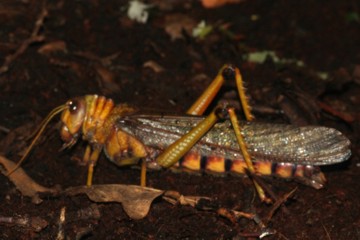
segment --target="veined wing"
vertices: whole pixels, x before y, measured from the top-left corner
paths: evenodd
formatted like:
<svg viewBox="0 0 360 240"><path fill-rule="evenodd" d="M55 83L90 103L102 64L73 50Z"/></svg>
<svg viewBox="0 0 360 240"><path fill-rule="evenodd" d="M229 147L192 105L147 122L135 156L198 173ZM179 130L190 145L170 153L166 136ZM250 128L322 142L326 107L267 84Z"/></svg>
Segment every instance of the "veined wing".
<svg viewBox="0 0 360 240"><path fill-rule="evenodd" d="M287 162L292 163L308 165L329 165L347 160L351 156L350 145L350 141L340 132L336 129L318 126L311 126L299 127L292 125L250 122L240 122L242 130L250 155L257 161ZM164 149L183 135L196 125L204 117L184 116L139 115L133 115L120 118L117 122L117 127L130 134L136 137L146 145L153 148ZM230 121L225 121L216 124L193 148L191 151L196 151L205 156L217 156L224 157L228 159L243 159L233 130Z"/></svg>

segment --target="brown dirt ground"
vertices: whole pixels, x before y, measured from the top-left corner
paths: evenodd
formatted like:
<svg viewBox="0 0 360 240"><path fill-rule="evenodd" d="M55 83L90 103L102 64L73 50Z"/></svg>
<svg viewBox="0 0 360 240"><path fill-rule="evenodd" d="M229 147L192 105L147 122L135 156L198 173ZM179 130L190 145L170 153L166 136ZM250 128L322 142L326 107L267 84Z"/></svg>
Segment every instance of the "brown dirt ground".
<svg viewBox="0 0 360 240"><path fill-rule="evenodd" d="M41 1L0 1L0 64L5 64L6 57L14 54L27 39L32 40L0 75L0 127L0 139L5 139L8 130L27 125L18 132L26 136L49 111L72 97L95 93L113 98L117 102L126 102L159 112L184 113L224 63L232 63L240 68L247 83L248 91L258 121L281 122L296 124L318 124L336 128L343 132L352 142L352 156L347 163L323 168L329 182L324 189L316 190L291 181L276 179L265 180L277 194L284 195L297 187L295 194L287 203L288 215L279 209L267 225L277 232L266 239L360 239L360 172L359 168L360 90L360 6L358 1L249 1L213 9L204 9L198 1L153 1L149 21L145 24L133 22L126 15L127 1L50 1L46 4L47 18L31 39L35 23L42 10ZM64 228L67 239L174 239L246 239L260 231L259 226L246 218L233 223L213 212L203 211L184 206L173 206L159 199L154 202L148 216L142 220L131 220L117 203L97 204L101 218L76 217L76 212L93 204L87 197L45 196L41 204L35 206L30 198L22 196L5 176L0 175L0 239L53 239L57 237L60 209L65 206L68 218ZM149 173L148 185L155 188L176 190L186 195L200 195L212 197L223 207L257 213L264 219L272 207L260 202L255 196L251 183L247 178L200 176L161 171ZM84 144L78 144L73 150L59 153L61 142L53 121L40 144L22 166L33 179L45 186L59 185L63 188L85 184L86 169L72 160L82 155ZM96 169L94 184L110 183L139 184L139 174L137 170L117 167L102 156ZM268 59L262 64L250 63L242 58L245 54L267 50L275 51L281 59L301 60L306 66L298 66L292 61L280 64ZM202 20L215 28L204 40L195 39L185 30L169 34L165 31L180 26L190 28ZM18 224L4 224L5 217L26 217L39 217L48 223L47 227L38 232ZM14 161L19 159L19 151L24 148L19 137L9 144L3 144L0 151ZM234 83L227 83L218 100L235 101ZM319 77L319 71L327 74L326 80ZM182 37L172 41L175 33ZM267 114L264 108L273 111ZM164 71L157 71L159 65Z"/></svg>

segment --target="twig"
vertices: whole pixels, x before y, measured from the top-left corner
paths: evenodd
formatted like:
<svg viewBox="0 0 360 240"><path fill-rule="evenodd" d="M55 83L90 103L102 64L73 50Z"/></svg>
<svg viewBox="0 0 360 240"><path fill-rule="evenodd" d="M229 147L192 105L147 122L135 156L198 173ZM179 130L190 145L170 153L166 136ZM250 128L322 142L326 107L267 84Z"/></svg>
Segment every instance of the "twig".
<svg viewBox="0 0 360 240"><path fill-rule="evenodd" d="M43 25L45 19L48 14L48 12L45 6L45 4L44 3L41 11L36 21L32 32L29 38L25 39L14 53L7 56L6 55L5 61L1 67L0 68L0 75L8 71L12 63L20 56L26 51L29 46L30 45L35 42L39 42L43 41L45 37L43 35L39 35L40 30Z"/></svg>
<svg viewBox="0 0 360 240"><path fill-rule="evenodd" d="M4 126L1 126L0 124L0 132L2 132L6 133L6 134L10 132L10 129L9 129Z"/></svg>
<svg viewBox="0 0 360 240"><path fill-rule="evenodd" d="M246 218L252 220L256 223L262 228L265 228L265 226L260 219L257 214L252 213L248 213L234 210L230 209L222 208L218 208L217 210L217 214L228 219L235 224L238 219L241 218Z"/></svg>
<svg viewBox="0 0 360 240"><path fill-rule="evenodd" d="M64 240L65 238L64 226L65 224L66 219L65 215L66 211L66 207L62 207L60 213L58 225L58 233L56 239L57 240Z"/></svg>
<svg viewBox="0 0 360 240"><path fill-rule="evenodd" d="M355 121L356 119L357 118L351 115L351 114L339 111L338 111L329 105L323 102L319 101L317 101L317 103L322 110L334 116L339 118L348 123L351 123Z"/></svg>
<svg viewBox="0 0 360 240"><path fill-rule="evenodd" d="M255 174L254 174L250 172L246 169L246 172L248 176L256 180L256 181L264 190L271 198L275 203L280 201L283 198L279 198L279 196L274 192L272 190L260 177ZM282 207L282 209L285 214L289 214L289 212L285 205L281 205Z"/></svg>
<svg viewBox="0 0 360 240"><path fill-rule="evenodd" d="M238 211L232 209L228 209L221 207L212 199L207 197L193 196L186 196L182 195L178 192L174 191L165 191L163 197L164 200L174 205L176 204L193 206L192 207L206 211L211 211L215 212L220 216L224 217L231 221L234 225L239 218L246 218L254 221L261 229L261 233L257 233L256 236L265 236L270 235L275 233L272 230L267 228L266 226L257 214Z"/></svg>
<svg viewBox="0 0 360 240"><path fill-rule="evenodd" d="M93 204L88 207L80 209L75 212L68 212L67 215L67 221L68 223L82 220L95 219L100 219L101 217L101 213L97 205L95 204Z"/></svg>
<svg viewBox="0 0 360 240"><path fill-rule="evenodd" d="M0 216L0 224L13 225L28 228L33 230L37 232L39 232L43 229L48 226L48 222L45 220L39 217L30 217L26 216L22 217L10 217Z"/></svg>
<svg viewBox="0 0 360 240"><path fill-rule="evenodd" d="M91 235L91 234L93 230L91 226L87 226L89 227L85 227L79 228L77 229L76 234L75 240L79 240L86 239L87 236Z"/></svg>
<svg viewBox="0 0 360 240"><path fill-rule="evenodd" d="M324 230L326 234L327 239L331 240L331 237L327 229L323 223L321 223Z"/></svg>
<svg viewBox="0 0 360 240"><path fill-rule="evenodd" d="M289 198L296 192L297 188L294 188L293 190L281 197L277 199L269 213L267 218L266 219L265 223L267 224L270 220L274 214L276 210L286 202L288 198Z"/></svg>
<svg viewBox="0 0 360 240"><path fill-rule="evenodd" d="M250 233L242 232L244 233L239 233L238 236L243 238L250 239L256 238L257 239L262 239L268 236L276 234L276 231L269 229L264 229L260 231L262 232Z"/></svg>

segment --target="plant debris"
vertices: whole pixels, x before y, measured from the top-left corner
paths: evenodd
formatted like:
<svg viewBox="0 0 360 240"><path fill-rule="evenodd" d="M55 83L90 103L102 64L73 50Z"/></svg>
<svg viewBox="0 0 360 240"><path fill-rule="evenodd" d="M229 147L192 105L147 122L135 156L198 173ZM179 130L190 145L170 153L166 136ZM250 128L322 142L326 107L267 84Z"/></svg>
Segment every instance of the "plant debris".
<svg viewBox="0 0 360 240"><path fill-rule="evenodd" d="M33 202L36 204L40 204L42 201L39 196L38 194L41 193L51 193L55 194L60 190L53 188L49 188L42 186L34 181L28 176L22 168L18 168L18 169L8 176L10 180L22 194L24 196L31 197ZM0 168L1 173L5 175L17 165L13 162L2 156L0 156L0 163L3 167L4 168Z"/></svg>
<svg viewBox="0 0 360 240"><path fill-rule="evenodd" d="M121 203L125 211L130 218L137 220L144 218L148 213L150 209L151 204L153 200L163 194L163 191L151 188L142 187L134 185L108 184L110 185L98 185L73 187L66 189L64 193L70 196L81 194L86 194L92 201L97 202L116 202Z"/></svg>
<svg viewBox="0 0 360 240"><path fill-rule="evenodd" d="M293 2L247 1L207 1L212 7L198 0L137 0L148 7L141 8L134 20L128 17L129 1L69 1L27 0L23 1L0 1L0 20L2 28L0 32L0 115L0 152L6 161L18 159L22 156L35 125L55 107L74 97L90 94L105 95L118 103L127 103L148 112L183 115L207 86L223 64L230 63L240 68L257 121L273 123L315 124L338 129L351 140L352 156L349 162L321 168L328 180L325 189L315 190L292 181L261 178L278 197L274 205L268 206L255 197L252 182L247 178L231 176L220 177L203 174L198 175L165 171L149 172L147 178L150 187L166 190L153 201L147 216L137 221L129 217L119 203L94 203L85 193L70 197L64 193L40 192L58 184L64 189L85 184L88 169L72 159L83 156L85 146L81 141L70 150L59 152L62 142L56 130L57 117L52 121L27 159L18 171L23 170L35 181L27 179L25 173L13 181L1 174L0 194L3 198L0 214L0 239L57 239L118 239L247 239L261 238L272 232L268 239L311 239L315 236L326 239L359 239L360 211L358 207L360 190L359 143L360 67L359 63L360 39L358 10L355 1L328 1L326 5L318 1ZM94 184L112 184L133 185L139 183L139 172L131 168L118 168L101 154L94 173ZM220 102L229 102L240 110L235 84L227 80L214 105ZM202 39L192 37L192 31L203 20L213 30ZM44 220L48 225L32 224L33 217ZM247 60L252 53L258 53L253 62ZM262 226L269 221L272 231ZM7 172L5 166L2 162L3 174ZM290 214L284 214L285 205ZM250 217L243 220L242 215Z"/></svg>

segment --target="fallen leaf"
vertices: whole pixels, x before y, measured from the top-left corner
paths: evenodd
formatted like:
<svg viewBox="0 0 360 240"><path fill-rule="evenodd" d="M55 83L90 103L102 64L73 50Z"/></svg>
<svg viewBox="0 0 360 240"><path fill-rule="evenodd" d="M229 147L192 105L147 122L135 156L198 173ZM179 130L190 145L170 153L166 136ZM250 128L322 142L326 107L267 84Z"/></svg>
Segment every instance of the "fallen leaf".
<svg viewBox="0 0 360 240"><path fill-rule="evenodd" d="M19 153L26 149L27 145L26 140L24 136L26 136L30 135L33 128L34 128L34 124L30 122L10 131L0 142L0 152L4 155L13 152Z"/></svg>
<svg viewBox="0 0 360 240"><path fill-rule="evenodd" d="M42 201L38 195L38 193L44 192L53 193L57 193L58 191L57 189L53 188L48 188L40 185L30 178L25 172L22 168L18 168L18 169L8 176L9 180L13 182L17 189L25 196L31 197L34 203L38 204L42 202ZM0 164L5 168L0 168L1 173L5 175L16 166L16 163L15 163L0 155Z"/></svg>
<svg viewBox="0 0 360 240"><path fill-rule="evenodd" d="M202 0L202 5L206 8L214 8L222 6L226 4L230 4L239 3L245 0Z"/></svg>
<svg viewBox="0 0 360 240"><path fill-rule="evenodd" d="M84 186L72 187L65 190L64 194L72 196L80 194L86 194L92 201L97 202L116 202L121 203L125 211L130 218L137 220L141 219L147 216L151 205L154 199L163 194L163 191L161 190L133 185L110 184L100 185Z"/></svg>
<svg viewBox="0 0 360 240"><path fill-rule="evenodd" d="M115 77L112 71L111 71L105 67L100 64L96 64L95 63L94 68L97 73L99 77L99 84L101 88L102 86L102 90L105 94L106 95L118 92L119 90L120 92L120 87L115 81Z"/></svg>
<svg viewBox="0 0 360 240"><path fill-rule="evenodd" d="M7 217L5 216L1 216L0 223L2 225L7 225L21 227L31 231L39 232L41 231L49 225L48 221L40 217L34 216L36 217L30 217L26 214L25 216L11 216Z"/></svg>
<svg viewBox="0 0 360 240"><path fill-rule="evenodd" d="M41 47L38 49L38 53L44 55L48 55L54 52L62 52L66 53L67 51L66 43L63 41L59 40L57 41L50 42L46 44L45 44Z"/></svg>
<svg viewBox="0 0 360 240"><path fill-rule="evenodd" d="M352 76L357 84L360 84L360 65L355 65L352 75Z"/></svg>
<svg viewBox="0 0 360 240"><path fill-rule="evenodd" d="M143 65L143 67L152 69L155 73L160 73L164 71L164 69L161 65L156 62L152 60L148 60L150 61L146 61Z"/></svg>
<svg viewBox="0 0 360 240"><path fill-rule="evenodd" d="M356 119L355 117L348 113L337 110L332 106L325 103L326 102L317 101L318 106L324 111L330 114L339 118L348 123L351 123L355 121Z"/></svg>
<svg viewBox="0 0 360 240"><path fill-rule="evenodd" d="M170 36L172 41L179 39L183 39L184 38L183 33L184 30L188 35L190 35L191 37L193 28L196 26L196 22L192 17L191 19L188 15L182 14L170 14L172 15L167 15L165 18L165 26L164 28L166 33Z"/></svg>
<svg viewBox="0 0 360 240"><path fill-rule="evenodd" d="M203 200L210 201L208 202L212 201L212 199L207 197L199 196L185 196L176 191L172 191L170 190L163 193L163 199L174 205L178 203L179 204L185 206L190 206L196 208L197 208L198 203Z"/></svg>

